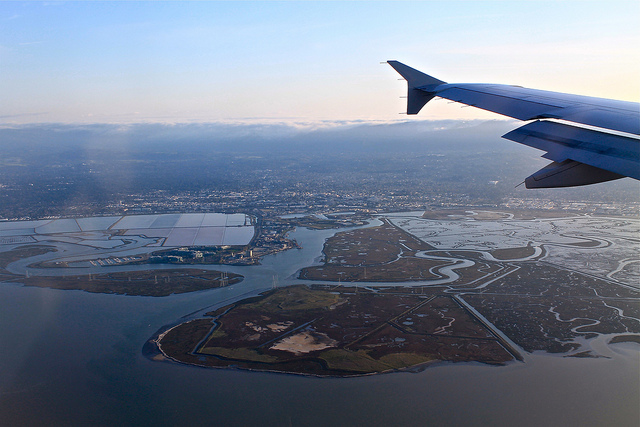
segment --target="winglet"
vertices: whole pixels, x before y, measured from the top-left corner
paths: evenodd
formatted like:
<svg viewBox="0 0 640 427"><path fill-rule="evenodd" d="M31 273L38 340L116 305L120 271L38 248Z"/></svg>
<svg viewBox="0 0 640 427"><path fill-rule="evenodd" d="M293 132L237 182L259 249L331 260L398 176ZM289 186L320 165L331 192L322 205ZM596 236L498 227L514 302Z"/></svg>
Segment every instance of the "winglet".
<svg viewBox="0 0 640 427"><path fill-rule="evenodd" d="M421 72L402 63L394 60L390 60L386 62L393 67L408 83L408 91L407 114L414 115L418 113L426 103L435 97L435 93L434 89L440 85L447 83Z"/></svg>

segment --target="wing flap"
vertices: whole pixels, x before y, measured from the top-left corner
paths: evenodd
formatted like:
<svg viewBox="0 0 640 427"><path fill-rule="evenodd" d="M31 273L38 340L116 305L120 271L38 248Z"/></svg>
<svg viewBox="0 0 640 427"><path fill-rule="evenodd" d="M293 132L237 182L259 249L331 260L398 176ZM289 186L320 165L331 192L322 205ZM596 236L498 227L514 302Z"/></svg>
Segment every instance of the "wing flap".
<svg viewBox="0 0 640 427"><path fill-rule="evenodd" d="M634 134L640 134L640 119L637 111L635 115L627 110L620 110L597 108L573 107L575 108L566 108L558 112L561 119L573 122L592 126Z"/></svg>
<svg viewBox="0 0 640 427"><path fill-rule="evenodd" d="M507 133L503 137L547 152L544 157L559 163L569 159L622 175L640 179L640 140L634 138L611 134L549 121L535 121Z"/></svg>
<svg viewBox="0 0 640 427"><path fill-rule="evenodd" d="M562 162L553 162L525 179L525 184L526 188L550 188L567 187L585 185L609 181L625 177L624 176L586 164L570 160L566 160Z"/></svg>

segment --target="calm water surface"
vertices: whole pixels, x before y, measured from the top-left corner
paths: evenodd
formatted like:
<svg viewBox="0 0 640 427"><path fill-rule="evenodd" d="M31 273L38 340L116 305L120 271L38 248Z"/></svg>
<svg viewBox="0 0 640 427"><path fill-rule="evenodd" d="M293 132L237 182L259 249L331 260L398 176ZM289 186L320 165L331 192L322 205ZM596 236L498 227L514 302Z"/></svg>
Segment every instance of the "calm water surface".
<svg viewBox="0 0 640 427"><path fill-rule="evenodd" d="M244 282L227 288L161 298L116 296L5 285L0 286L0 425L379 425L603 425L636 426L640 425L640 352L635 344L606 345L606 336L594 342L609 358L589 359L564 358L542 354L527 355L525 364L517 362L501 368L477 364L438 364L417 373L397 373L349 379L300 377L293 375L196 368L176 364L152 362L141 354L142 344L162 326L178 321L184 315L271 287L274 274L281 286L297 282L292 276L298 269L314 262L320 254L323 240L334 232L301 230L292 234L304 248L268 257L262 266L230 269L246 275Z"/></svg>

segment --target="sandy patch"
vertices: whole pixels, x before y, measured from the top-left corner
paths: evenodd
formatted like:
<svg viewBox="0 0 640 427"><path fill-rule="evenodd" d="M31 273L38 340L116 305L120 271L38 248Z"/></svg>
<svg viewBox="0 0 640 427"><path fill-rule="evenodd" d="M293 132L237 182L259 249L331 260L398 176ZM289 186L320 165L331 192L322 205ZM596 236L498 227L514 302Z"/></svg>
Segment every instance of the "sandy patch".
<svg viewBox="0 0 640 427"><path fill-rule="evenodd" d="M285 322L280 322L272 324L266 325L267 328L273 332L282 332L289 328L294 323L290 321L283 321Z"/></svg>
<svg viewBox="0 0 640 427"><path fill-rule="evenodd" d="M326 335L326 334L309 331L303 331L303 332L287 337L273 345L271 349L286 351L299 355L336 346L337 342Z"/></svg>

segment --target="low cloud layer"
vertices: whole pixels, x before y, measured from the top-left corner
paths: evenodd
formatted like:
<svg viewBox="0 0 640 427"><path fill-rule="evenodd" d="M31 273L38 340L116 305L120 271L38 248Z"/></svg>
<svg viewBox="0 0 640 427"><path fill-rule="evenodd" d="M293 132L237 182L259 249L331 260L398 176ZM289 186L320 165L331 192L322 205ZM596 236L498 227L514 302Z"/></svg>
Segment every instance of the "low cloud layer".
<svg viewBox="0 0 640 427"><path fill-rule="evenodd" d="M238 124L216 123L194 124L137 124L127 125L105 124L78 125L58 124L43 124L0 127L0 148L6 153L18 154L25 149L38 147L50 150L66 150L72 148L83 150L97 148L116 151L129 150L133 152L150 150L215 150L237 152L284 151L306 151L319 152L326 151L425 152L470 149L482 151L500 150L517 151L523 148L501 139L501 135L513 128L513 124L507 121L474 121L466 122L446 120L442 121L411 121L391 123L326 122L319 124L294 125L277 123Z"/></svg>

